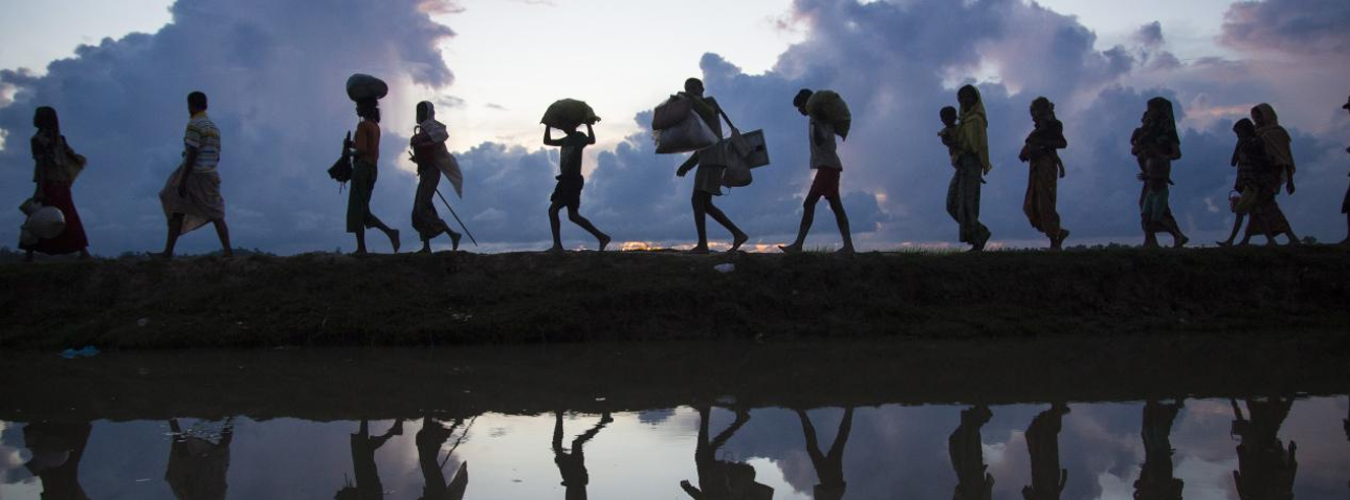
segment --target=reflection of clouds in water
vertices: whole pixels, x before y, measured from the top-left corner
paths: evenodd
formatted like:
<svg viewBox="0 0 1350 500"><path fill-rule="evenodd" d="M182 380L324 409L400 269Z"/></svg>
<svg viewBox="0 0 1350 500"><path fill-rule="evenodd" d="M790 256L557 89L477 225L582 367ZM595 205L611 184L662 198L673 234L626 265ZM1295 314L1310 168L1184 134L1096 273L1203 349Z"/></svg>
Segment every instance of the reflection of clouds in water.
<svg viewBox="0 0 1350 500"><path fill-rule="evenodd" d="M885 498L900 492L912 498L950 498L956 480L949 461L947 437L958 425L961 406L900 407L858 408L843 460L848 499ZM328 498L352 472L349 436L358 427L355 422L318 423L284 418L258 422L237 419L228 479L230 498ZM693 455L699 415L692 408L620 414L584 448L592 499L646 498L679 498L679 480L696 478ZM560 478L549 447L553 424L552 415L522 416L480 415L472 433L446 466L447 476L460 461L472 461L469 499L563 498ZM1059 439L1062 465L1071 471L1064 498L1130 498L1144 458L1140 435L1143 403L1098 405L1070 404ZM165 422L96 423L80 468L81 481L92 498L173 499L163 478L169 450ZM1186 401L1172 428L1176 477L1184 479L1186 500L1234 499L1232 472L1236 468L1235 441L1228 436L1233 416L1226 400ZM1282 441L1298 441L1300 466L1294 487L1296 498L1344 498L1350 478L1350 446L1342 429L1348 402L1343 397L1298 400L1280 433ZM790 409L753 410L750 422L728 442L722 457L743 460L755 466L758 481L775 488L775 499L809 498L818 478L806 452L800 420ZM993 419L982 428L984 458L995 477L995 498L1021 498L1020 489L1029 482L1030 466L1024 433L1032 418L1049 405L993 406ZM403 435L394 437L375 453L379 471L389 498L416 498L423 488L414 439L422 421L407 420ZM23 426L0 423L0 472L7 476L22 468ZM836 407L808 411L823 450L831 446L843 411ZM593 426L598 415L567 415L567 440ZM25 498L40 485L35 481L0 486L0 498ZM718 408L712 412L711 430L718 432L733 421L733 412ZM393 421L371 422L371 433L382 434Z"/></svg>
<svg viewBox="0 0 1350 500"><path fill-rule="evenodd" d="M0 484L13 484L21 482L31 482L32 478L22 466L31 457L31 453L24 447L22 436L22 424L0 421ZM9 498L1 495L0 498Z"/></svg>

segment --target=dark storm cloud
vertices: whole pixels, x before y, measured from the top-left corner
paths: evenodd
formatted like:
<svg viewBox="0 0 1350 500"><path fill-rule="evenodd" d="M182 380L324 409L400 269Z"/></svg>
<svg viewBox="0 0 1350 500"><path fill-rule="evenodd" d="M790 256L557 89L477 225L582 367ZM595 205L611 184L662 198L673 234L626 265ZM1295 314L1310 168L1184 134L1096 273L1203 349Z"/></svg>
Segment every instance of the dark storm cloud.
<svg viewBox="0 0 1350 500"><path fill-rule="evenodd" d="M1350 33L1345 29L1350 23L1350 3L1342 0L1266 0L1262 1L1245 1L1234 3L1225 14L1221 41L1232 46L1247 49L1274 49L1294 54L1329 53L1344 55L1350 52Z"/></svg>
<svg viewBox="0 0 1350 500"><path fill-rule="evenodd" d="M425 12L435 5L418 0L364 1L179 0L172 8L173 21L154 34L136 34L79 48L74 57L53 62L42 77L10 69L0 73L0 84L14 89L14 102L0 110L0 126L7 134L6 147L0 154L0 199L19 200L31 192L31 165L27 144L33 107L50 104L60 111L64 135L91 162L74 191L95 252L106 253L150 249L162 243L164 221L155 195L178 161L186 118L185 95L195 89L209 94L212 117L223 131L222 174L228 216L238 245L288 253L350 244L341 232L345 198L323 172L338 154L339 138L357 122L343 88L346 76L359 71L383 76L398 88L448 85L454 80L436 45L454 32L432 21ZM375 197L377 213L395 222L405 222L412 177L384 167ZM402 155L399 117L409 121L415 97L394 95L385 102L385 166ZM18 211L0 210L0 241L13 246L19 224ZM214 249L215 240L193 234L182 242L187 251Z"/></svg>

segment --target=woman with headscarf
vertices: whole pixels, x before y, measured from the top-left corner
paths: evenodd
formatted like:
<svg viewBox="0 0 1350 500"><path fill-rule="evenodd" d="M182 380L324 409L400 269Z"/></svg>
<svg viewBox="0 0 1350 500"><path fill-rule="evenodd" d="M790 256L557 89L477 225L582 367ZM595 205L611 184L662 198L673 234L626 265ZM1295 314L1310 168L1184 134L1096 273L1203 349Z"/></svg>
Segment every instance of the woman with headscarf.
<svg viewBox="0 0 1350 500"><path fill-rule="evenodd" d="M36 109L33 122L37 131L30 141L31 152L35 161L34 180L36 188L32 199L46 206L57 207L62 213L66 223L63 232L53 238L39 240L32 244L21 244L20 248L26 251L26 261L33 261L35 251L51 255L67 254L78 252L81 259L89 258L87 238L78 213L74 205L71 190L73 183L85 165L85 159L72 150L60 130L58 115L53 108L44 106Z"/></svg>
<svg viewBox="0 0 1350 500"><path fill-rule="evenodd" d="M1230 164L1238 169L1234 189L1237 197L1231 208L1236 216L1229 239L1216 243L1220 246L1231 246L1243 224L1247 215L1251 213L1260 189L1259 178L1269 167L1269 162L1261 139L1257 136L1256 127L1251 120L1244 118L1235 123L1233 130L1238 139ZM1254 217L1251 225L1247 225L1247 231L1250 235L1254 228L1265 228ZM1249 238L1244 238L1243 244L1246 244ZM1267 238L1273 238L1272 234L1267 234Z"/></svg>
<svg viewBox="0 0 1350 500"><path fill-rule="evenodd" d="M1179 228L1169 206L1169 194L1171 162L1181 157L1180 142L1176 129L1172 105L1166 98L1156 97L1149 101L1140 128L1136 130L1132 139L1132 153L1138 158L1142 172L1137 176L1144 184L1140 201L1142 226L1145 234L1145 248L1157 248L1156 232L1167 232L1174 237L1174 247L1181 248L1189 241Z"/></svg>
<svg viewBox="0 0 1350 500"><path fill-rule="evenodd" d="M346 231L355 235L357 243L356 254L366 254L365 229L376 228L385 233L391 243L394 253L398 252L400 246L399 231L390 228L371 212L370 203L378 174L377 164L380 153L380 112L377 99L370 99L357 102L356 112L360 119L355 136L355 141L348 145L354 159L346 219Z"/></svg>
<svg viewBox="0 0 1350 500"><path fill-rule="evenodd" d="M1268 160L1267 166L1257 177L1257 193L1256 202L1252 210L1252 220L1249 224L1243 241L1245 245L1254 235L1263 234L1267 236L1269 245L1276 243L1272 235L1285 235L1292 246L1300 243L1276 200L1281 184L1286 186L1288 194L1292 195L1296 190L1293 178L1296 168L1290 145L1291 138L1286 130L1280 126L1277 115L1271 105L1263 103L1251 109L1251 116Z"/></svg>
<svg viewBox="0 0 1350 500"><path fill-rule="evenodd" d="M1028 186L1025 197L1023 210L1032 226L1049 237L1052 250L1060 250L1064 239L1070 234L1060 226L1060 218L1056 209L1057 181L1066 175L1063 163L1056 150L1067 148L1067 142L1063 134L1063 124L1055 118L1053 102L1044 97L1039 97L1031 103L1030 112L1035 127L1027 138L1018 159L1030 165Z"/></svg>
<svg viewBox="0 0 1350 500"><path fill-rule="evenodd" d="M446 126L435 119L435 109L432 103L424 101L416 106L416 120L418 125L410 141L413 152L413 160L418 166L417 172L419 179L412 212L412 224L424 245L419 253L431 253L430 240L441 234L448 234L452 241L452 250L458 250L462 235L450 229L447 223L439 217L433 198L436 194L442 173L441 163L447 163L448 177L457 194L462 195L462 175L451 157L446 145L449 137Z"/></svg>
<svg viewBox="0 0 1350 500"><path fill-rule="evenodd" d="M978 89L970 84L959 89L957 94L960 105L960 118L957 134L957 146L960 152L956 165L956 172L949 186L947 197L947 211L960 226L960 242L973 245L971 251L982 251L991 235L987 227L979 222L980 195L983 178L992 168L989 158L987 131L987 117Z"/></svg>

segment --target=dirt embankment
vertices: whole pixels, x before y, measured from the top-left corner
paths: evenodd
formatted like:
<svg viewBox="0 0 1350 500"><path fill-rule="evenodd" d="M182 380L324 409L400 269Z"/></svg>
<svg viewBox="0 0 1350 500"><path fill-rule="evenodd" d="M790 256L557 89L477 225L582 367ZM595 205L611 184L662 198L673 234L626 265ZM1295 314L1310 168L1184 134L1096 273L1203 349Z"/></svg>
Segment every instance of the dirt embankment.
<svg viewBox="0 0 1350 500"><path fill-rule="evenodd" d="M287 257L198 258L169 262L136 260L0 265L0 348L62 348L90 344L108 348L249 347L324 345L419 345L465 343L708 338L885 337L967 338L1039 335L1104 335L1168 332L1215 333L1346 329L1350 324L1350 251L1335 246L1288 249L1110 250L933 255L905 253L865 254L846 258L830 254L692 256L673 253L476 254L452 253L366 257L315 254ZM725 274L714 267L725 262L736 268Z"/></svg>

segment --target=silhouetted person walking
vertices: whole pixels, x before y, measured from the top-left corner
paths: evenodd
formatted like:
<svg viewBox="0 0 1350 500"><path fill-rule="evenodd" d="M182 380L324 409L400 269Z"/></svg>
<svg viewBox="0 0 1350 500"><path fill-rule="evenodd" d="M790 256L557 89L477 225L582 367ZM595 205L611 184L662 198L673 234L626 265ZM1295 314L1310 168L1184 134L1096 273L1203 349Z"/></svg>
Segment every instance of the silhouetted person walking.
<svg viewBox="0 0 1350 500"><path fill-rule="evenodd" d="M1264 400L1247 399L1246 403L1250 419L1245 418L1236 400L1230 400L1234 415L1233 434L1240 439L1237 447L1238 469L1233 474L1239 498L1243 500L1293 499L1293 485L1298 466L1296 458L1297 444L1290 440L1287 450L1278 437L1279 430L1290 411L1293 403L1291 398L1275 397Z"/></svg>
<svg viewBox="0 0 1350 500"><path fill-rule="evenodd" d="M848 218L841 200L839 187L842 170L842 163L836 151L837 145L833 125L810 116L806 106L813 92L807 89L801 89L792 102L802 115L809 117L808 137L810 156L810 168L816 173L803 205L803 214L797 238L792 244L780 246L781 251L794 253L802 251L805 239L813 223L816 205L822 196L827 200L836 219L843 243L840 253L853 253L854 249Z"/></svg>
<svg viewBox="0 0 1350 500"><path fill-rule="evenodd" d="M1342 203L1341 212L1346 215L1347 221L1347 235L1346 239L1342 240L1341 244L1345 245L1350 244L1350 187L1348 187L1347 191ZM1348 98L1346 103L1342 108L1350 112L1350 98ZM1350 147L1347 147L1345 152L1350 153Z"/></svg>
<svg viewBox="0 0 1350 500"><path fill-rule="evenodd" d="M599 250L603 252L611 241L611 237L597 229L591 222L579 213L580 198L584 185L584 178L582 174L583 149L596 142L592 123L586 123L587 133L582 135L577 129L577 125L572 125L562 131L567 133L566 137L556 140L551 137L552 126L546 126L543 142L547 146L560 147L560 175L556 177L557 183L554 191L550 198L549 217L553 241L550 252L563 252L560 231L561 227L559 213L563 208L567 208L569 220L585 230L598 240Z"/></svg>
<svg viewBox="0 0 1350 500"><path fill-rule="evenodd" d="M164 251L158 255L165 258L172 258L177 241L181 235L192 231L209 223L213 224L221 243L224 257L232 257L232 249L225 219L225 203L221 195L218 168L221 157L221 135L218 128L207 115L208 103L207 96L201 92L193 92L188 95L187 101L190 118L184 137L184 161L169 179L159 195L168 223L168 234Z"/></svg>
<svg viewBox="0 0 1350 500"><path fill-rule="evenodd" d="M710 429L711 407L701 405L698 409L700 421L695 454L696 468L700 485L696 488L687 480L681 481L680 486L692 500L725 500L745 498L746 484L743 480L745 464L738 464L717 459L717 451L727 443L734 434L750 420L750 414L743 410L737 410L735 420L717 436L710 439ZM751 483L753 484L753 469L750 469Z"/></svg>
<svg viewBox="0 0 1350 500"><path fill-rule="evenodd" d="M691 78L685 81L685 96L691 100L693 109L717 136L719 143L694 153L677 171L677 176L684 177L692 168L697 167L691 201L698 238L698 243L690 253L709 253L706 229L706 217L711 217L733 234L732 252L737 251L748 240L748 236L729 219L712 201L714 196L720 196L722 183L726 168L726 152L722 142L723 136L721 122L724 118L735 134L739 132L714 98L705 95L702 80Z"/></svg>
<svg viewBox="0 0 1350 500"><path fill-rule="evenodd" d="M24 442L33 457L25 464L25 468L40 480L42 485L41 500L89 500L79 481L79 465L93 427L87 422L74 423L58 422L34 422L23 427Z"/></svg>
<svg viewBox="0 0 1350 500"><path fill-rule="evenodd" d="M33 180L36 186L32 199L44 205L57 208L62 212L65 222L64 231L54 238L41 239L32 244L21 244L20 248L26 251L25 261L33 261L35 252L52 255L60 255L78 252L81 259L89 259L87 238L79 215L73 203L72 186L85 165L85 158L75 153L61 133L58 115L54 108L43 106L35 110L33 124L37 131L30 141L30 148L35 164Z"/></svg>
<svg viewBox="0 0 1350 500"><path fill-rule="evenodd" d="M230 451L234 430L233 416L225 420L218 439L214 442L202 436L185 433L181 428L177 419L171 419L169 423L173 439L165 479L169 484L176 498L180 500L225 500L227 491L227 475L230 462Z"/></svg>
<svg viewBox="0 0 1350 500"><path fill-rule="evenodd" d="M1239 196L1232 208L1235 215L1234 225L1228 239L1216 243L1221 246L1231 246L1238 233L1242 228L1247 215L1251 213L1263 188L1261 178L1270 171L1270 163L1266 155L1263 143L1256 133L1255 125L1251 120L1244 118L1235 123L1233 130L1238 139L1230 164L1238 169L1234 189ZM1248 228L1250 234L1254 227L1263 230L1267 227L1254 217L1252 223ZM1266 233L1267 238L1273 240L1273 234ZM1250 238L1243 238L1243 245L1248 242Z"/></svg>
<svg viewBox="0 0 1350 500"><path fill-rule="evenodd" d="M461 463L451 482L446 482L440 455L441 449L454 433L462 424L462 420L458 420L449 428L428 416L423 419L422 427L415 436L419 466L424 479L423 495L417 500L462 500L466 491L468 479L467 462ZM446 461L454 452L458 443L447 454Z"/></svg>
<svg viewBox="0 0 1350 500"><path fill-rule="evenodd" d="M335 500L381 500L384 495L384 489L378 471L374 455L376 451L394 436L403 435L403 420L399 418L385 434L373 437L369 434L369 422L364 419L360 421L358 433L351 435L351 449L355 481L354 485L349 482L335 494Z"/></svg>
<svg viewBox="0 0 1350 500"><path fill-rule="evenodd" d="M982 251L991 236L990 231L979 220L982 177L993 169L989 159L987 131L987 115L978 89L970 84L960 88L957 95L960 106L960 120L955 138L956 149L959 153L955 163L956 171L949 186L947 197L947 211L960 226L960 242L973 245L971 251Z"/></svg>
<svg viewBox="0 0 1350 500"><path fill-rule="evenodd" d="M418 182L412 214L412 224L423 244L420 253L431 253L430 241L441 234L446 234L452 239L452 250L458 250L462 235L452 230L444 220L439 217L434 201L442 175L440 168L437 163L449 155L446 144L449 138L445 125L436 120L434 105L426 100L417 105L415 112L418 125L409 142L414 151L413 160L417 165ZM456 184L456 179L451 179L452 184ZM456 185L457 192L461 189Z"/></svg>
<svg viewBox="0 0 1350 500"><path fill-rule="evenodd" d="M1134 498L1138 500L1182 500L1183 481L1174 477L1173 456L1174 450L1170 443L1170 434L1173 423L1182 405L1178 402L1171 404L1163 404L1155 400L1148 400L1144 408L1141 434L1145 453L1145 460L1141 467L1140 477L1134 482Z"/></svg>
<svg viewBox="0 0 1350 500"><path fill-rule="evenodd" d="M992 413L986 405L978 405L961 411L959 427L949 437L949 454L952 465L957 477L957 484L953 496L953 500L990 500L992 496L993 478L983 460L983 450L980 428L990 420Z"/></svg>
<svg viewBox="0 0 1350 500"><path fill-rule="evenodd" d="M1031 485L1022 488L1022 495L1027 500L1059 500L1067 481L1068 472L1060 466L1058 439L1062 426L1062 417L1071 411L1064 403L1054 403L1051 408L1039 414L1032 422L1025 435L1031 461Z"/></svg>
<svg viewBox="0 0 1350 500"><path fill-rule="evenodd" d="M1276 198L1282 185L1287 188L1288 194L1292 195L1296 189L1293 177L1296 169L1291 149L1291 138L1285 129L1279 125L1277 115L1271 106L1264 103L1252 108L1251 115L1264 150L1265 167L1257 178L1258 191L1255 205L1252 210L1252 220L1249 224L1243 243L1247 243L1252 236L1263 234L1267 236L1269 245L1276 243L1271 235L1286 235L1289 245L1296 245L1300 243L1278 203Z"/></svg>
<svg viewBox="0 0 1350 500"><path fill-rule="evenodd" d="M1023 210L1032 226L1049 237L1051 250L1060 250L1070 231L1062 228L1057 210L1057 181L1066 175L1065 167L1056 150L1067 148L1062 124L1055 116L1053 103L1045 97L1039 97L1031 103L1030 112L1035 127L1025 141L1019 157L1021 161L1029 163L1029 180L1024 202Z"/></svg>
<svg viewBox="0 0 1350 500"><path fill-rule="evenodd" d="M585 465L584 445L598 434L600 430L613 421L608 411L603 413L599 422L589 430L572 440L570 453L562 447L563 437L563 412L559 411L554 413L556 417L552 443L556 463L562 477L562 484L565 488L565 500L585 500L587 496L587 489L589 478Z"/></svg>
<svg viewBox="0 0 1350 500"><path fill-rule="evenodd" d="M1140 201L1142 226L1145 234L1144 247L1157 248L1156 232L1167 232L1173 236L1175 248L1183 247L1189 240L1181 231L1171 211L1169 201L1171 162L1181 157L1180 142L1176 129L1172 104L1166 98L1156 97L1149 101L1140 128L1136 129L1131 139L1132 151L1139 161L1141 172L1138 177L1143 183Z"/></svg>
<svg viewBox="0 0 1350 500"><path fill-rule="evenodd" d="M827 453L822 453L819 447L816 429L805 412L798 409L797 414L802 425L807 452L810 457L819 482L813 489L813 500L839 500L843 498L846 491L843 468L843 455L851 430L854 409L850 407L845 409L833 443Z"/></svg>
<svg viewBox="0 0 1350 500"><path fill-rule="evenodd" d="M370 205L374 187L378 177L378 162L380 154L381 131L379 124L381 117L377 99L358 100L356 111L360 121L357 127L354 142L346 145L352 151L353 165L346 219L346 231L355 235L357 243L356 254L366 254L365 232L367 228L375 228L385 233L391 243L394 253L398 252L400 245L399 231L390 228L371 212Z"/></svg>

